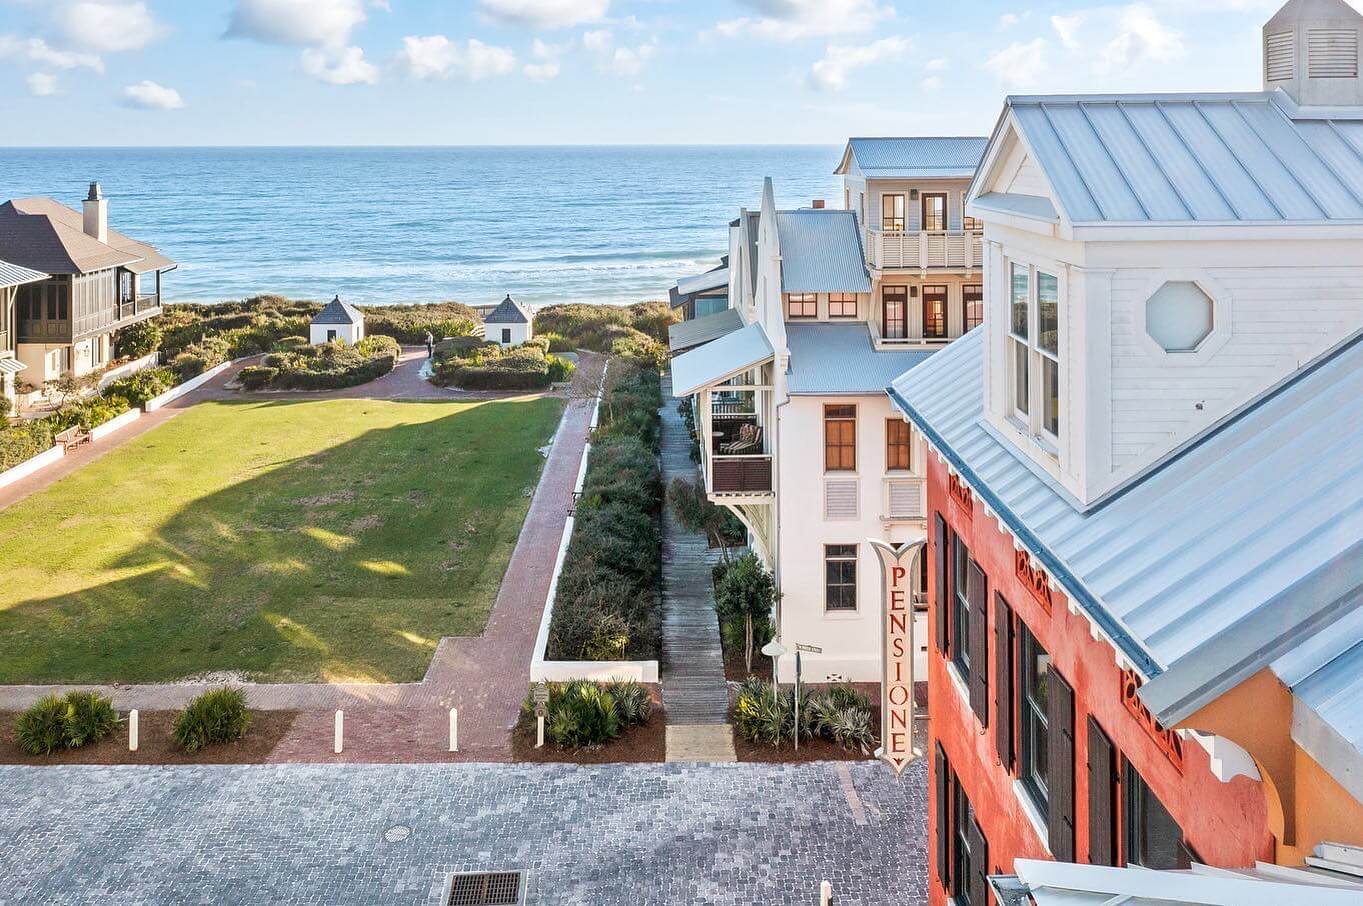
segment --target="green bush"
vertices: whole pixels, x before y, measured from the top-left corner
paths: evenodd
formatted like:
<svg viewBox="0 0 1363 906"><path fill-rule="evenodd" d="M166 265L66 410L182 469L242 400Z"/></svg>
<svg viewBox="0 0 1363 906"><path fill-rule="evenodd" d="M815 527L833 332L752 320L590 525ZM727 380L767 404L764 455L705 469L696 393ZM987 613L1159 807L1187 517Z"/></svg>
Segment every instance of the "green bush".
<svg viewBox="0 0 1363 906"><path fill-rule="evenodd" d="M187 381L204 373L209 368L208 361L204 356L191 352L185 352L177 355L173 362L173 366L181 382Z"/></svg>
<svg viewBox="0 0 1363 906"><path fill-rule="evenodd" d="M681 319L679 314L666 303L650 302L627 306L572 304L549 306L536 312L534 325L537 336L550 338L550 352L568 351L583 349L657 363L667 340L667 327Z"/></svg>
<svg viewBox="0 0 1363 906"><path fill-rule="evenodd" d="M571 379L576 370L576 366L573 362L550 354L548 358L548 379L551 384L563 383Z"/></svg>
<svg viewBox="0 0 1363 906"><path fill-rule="evenodd" d="M240 374L241 385L247 390L274 389L317 390L343 388L367 383L391 371L400 357L400 348L395 340L386 336L370 336L353 345L336 342L317 347L308 346L274 352L265 357L262 365L243 368Z"/></svg>
<svg viewBox="0 0 1363 906"><path fill-rule="evenodd" d="M159 349L163 339L163 332L157 319L148 319L118 330L114 337L115 355L120 358L142 358Z"/></svg>
<svg viewBox="0 0 1363 906"><path fill-rule="evenodd" d="M634 682L616 682L601 684L584 681L548 684L549 698L546 707L546 737L558 747L575 749L602 745L616 738L627 729L646 723L652 716L652 700L646 688ZM523 716L533 720L535 706L532 688L522 707Z"/></svg>
<svg viewBox="0 0 1363 906"><path fill-rule="evenodd" d="M277 349L288 351L296 350L305 347L309 347L311 344L308 338L304 336L286 336L277 341L275 345Z"/></svg>
<svg viewBox="0 0 1363 906"><path fill-rule="evenodd" d="M742 643L740 647L744 654L746 668L751 672L753 653L764 645L769 639L771 613L779 597L773 577L753 553L748 553L729 564L715 583L715 606L727 641L733 643L736 626L742 628Z"/></svg>
<svg viewBox="0 0 1363 906"><path fill-rule="evenodd" d="M106 423L128 411L132 407L127 401L121 398L97 396L82 400L68 400L53 414L46 419L49 422L54 435L77 425L87 431Z"/></svg>
<svg viewBox="0 0 1363 906"><path fill-rule="evenodd" d="M30 755L37 756L49 755L65 746L67 705L58 695L50 695L41 699L22 713L16 721L14 729L15 739L21 750Z"/></svg>
<svg viewBox="0 0 1363 906"><path fill-rule="evenodd" d="M428 331L438 341L445 338L471 335L481 319L475 310L459 302L441 302L433 304L377 306L366 306L361 309L365 315L366 333L371 336L387 336L404 345L422 345Z"/></svg>
<svg viewBox="0 0 1363 906"><path fill-rule="evenodd" d="M834 686L803 695L800 705L800 738L805 739L817 737L827 739L847 749L857 749L868 755L876 745L869 699L849 686ZM778 693L771 684L751 677L740 685L733 709L733 721L737 732L748 741L780 747L793 741L796 724L794 690L787 688Z"/></svg>
<svg viewBox="0 0 1363 906"><path fill-rule="evenodd" d="M269 386L279 373L279 367L263 366L249 366L241 369L238 375L238 379L242 387L249 391L256 391ZM267 361L275 356L267 357Z"/></svg>
<svg viewBox="0 0 1363 906"><path fill-rule="evenodd" d="M441 386L454 386L471 390L536 390L548 388L551 380L551 360L539 345L526 345L504 350L495 344L481 344L475 347L449 351L442 356L438 354L434 372L434 383Z"/></svg>
<svg viewBox="0 0 1363 906"><path fill-rule="evenodd" d="M9 417L13 409L13 401L7 396L0 395L0 423L3 423L3 420ZM0 427L4 426L0 424Z"/></svg>
<svg viewBox="0 0 1363 906"><path fill-rule="evenodd" d="M103 392L105 396L112 398L120 398L126 401L130 407L142 407L150 400L168 391L176 385L178 376L175 370L164 365L152 368L148 368L129 376L110 383Z"/></svg>
<svg viewBox="0 0 1363 906"><path fill-rule="evenodd" d="M109 698L91 691L72 691L65 696L66 715L64 734L66 747L74 749L98 741L111 734L120 722Z"/></svg>
<svg viewBox="0 0 1363 906"><path fill-rule="evenodd" d="M553 353L576 352L575 346L564 337L558 334L549 332L546 332L537 334L537 338L548 342L548 352Z"/></svg>
<svg viewBox="0 0 1363 906"><path fill-rule="evenodd" d="M52 447L54 433L49 419L38 419L15 423L0 427L0 471L6 470L44 452Z"/></svg>
<svg viewBox="0 0 1363 906"><path fill-rule="evenodd" d="M542 353L547 355L550 351L550 342L548 338L536 336L525 341L521 346L528 347L538 348Z"/></svg>
<svg viewBox="0 0 1363 906"><path fill-rule="evenodd" d="M244 736L251 722L244 691L235 688L224 687L206 691L192 700L177 716L174 722L172 735L177 744L189 752L196 752L209 745L236 741Z"/></svg>

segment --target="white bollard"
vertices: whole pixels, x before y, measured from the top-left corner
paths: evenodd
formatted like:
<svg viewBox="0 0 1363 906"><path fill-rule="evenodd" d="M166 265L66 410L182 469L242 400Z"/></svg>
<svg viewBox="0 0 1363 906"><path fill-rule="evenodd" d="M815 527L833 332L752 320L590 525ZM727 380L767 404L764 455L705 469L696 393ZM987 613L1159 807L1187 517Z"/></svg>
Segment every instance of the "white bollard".
<svg viewBox="0 0 1363 906"><path fill-rule="evenodd" d="M129 714L129 751L136 752L139 746L139 713L137 709L132 709Z"/></svg>
<svg viewBox="0 0 1363 906"><path fill-rule="evenodd" d="M335 714L334 733L334 754L341 754L343 750L344 714L342 710L337 710Z"/></svg>
<svg viewBox="0 0 1363 906"><path fill-rule="evenodd" d="M545 730L545 718L542 714L537 717L537 741L536 748L538 749L543 748L544 744Z"/></svg>
<svg viewBox="0 0 1363 906"><path fill-rule="evenodd" d="M825 880L820 883L820 902L821 906L830 906L831 903L833 890L831 882Z"/></svg>
<svg viewBox="0 0 1363 906"><path fill-rule="evenodd" d="M449 752L458 752L458 708L451 708L449 712L450 723L449 736Z"/></svg>

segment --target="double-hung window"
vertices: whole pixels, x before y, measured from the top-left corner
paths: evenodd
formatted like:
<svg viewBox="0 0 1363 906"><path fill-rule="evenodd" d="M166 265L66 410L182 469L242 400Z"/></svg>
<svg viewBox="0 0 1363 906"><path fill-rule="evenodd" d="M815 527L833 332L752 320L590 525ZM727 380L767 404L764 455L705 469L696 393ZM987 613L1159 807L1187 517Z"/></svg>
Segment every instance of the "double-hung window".
<svg viewBox="0 0 1363 906"><path fill-rule="evenodd" d="M812 319L817 317L817 294L808 293L804 294L791 293L788 297L788 310L790 319Z"/></svg>
<svg viewBox="0 0 1363 906"><path fill-rule="evenodd" d="M1024 624L1019 629L1020 654L1018 698L1019 702L1020 778L1024 788L1043 817L1047 814L1049 800L1048 783L1048 756L1049 734L1048 701L1048 676L1051 658Z"/></svg>
<svg viewBox="0 0 1363 906"><path fill-rule="evenodd" d="M983 288L982 284L968 284L963 287L963 331L968 332L984 322L984 309Z"/></svg>
<svg viewBox="0 0 1363 906"><path fill-rule="evenodd" d="M1045 270L1012 261L1009 270L1010 316L1008 347L1008 408L1011 415L1030 435L1045 441L1053 447L1058 445L1061 428L1060 400L1061 364L1059 341L1059 279Z"/></svg>
<svg viewBox="0 0 1363 906"><path fill-rule="evenodd" d="M858 314L858 296L854 293L834 293L829 295L829 318L856 318Z"/></svg>
<svg viewBox="0 0 1363 906"><path fill-rule="evenodd" d="M905 196L901 194L887 194L882 196L882 231L887 232L902 232L906 229L905 206Z"/></svg>
<svg viewBox="0 0 1363 906"><path fill-rule="evenodd" d="M831 472L856 471L856 405L825 405L824 411L825 455L825 470Z"/></svg>
<svg viewBox="0 0 1363 906"><path fill-rule="evenodd" d="M952 642L951 659L963 679L968 681L971 669L970 656L970 644L971 612L969 594L969 583L970 551L958 536L954 540L954 556L952 610Z"/></svg>
<svg viewBox="0 0 1363 906"><path fill-rule="evenodd" d="M856 600L857 545L825 545L825 596L827 612L844 612L855 611L857 607Z"/></svg>

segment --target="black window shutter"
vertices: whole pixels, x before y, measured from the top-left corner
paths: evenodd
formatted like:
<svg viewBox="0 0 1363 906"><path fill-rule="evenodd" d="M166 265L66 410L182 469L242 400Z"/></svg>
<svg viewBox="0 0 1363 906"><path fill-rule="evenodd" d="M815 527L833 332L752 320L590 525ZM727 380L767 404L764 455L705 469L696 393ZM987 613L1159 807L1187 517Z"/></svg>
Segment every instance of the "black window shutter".
<svg viewBox="0 0 1363 906"><path fill-rule="evenodd" d="M950 847L953 836L950 817L953 811L951 773L950 765L940 743L936 743L934 756L936 827L937 833L935 841L937 873L944 888L951 892L950 873Z"/></svg>
<svg viewBox="0 0 1363 906"><path fill-rule="evenodd" d="M1075 862L1075 789L1074 698L1072 688L1059 674L1053 664L1048 672L1048 714L1049 728L1048 751L1048 827L1050 851L1056 860L1064 862Z"/></svg>
<svg viewBox="0 0 1363 906"><path fill-rule="evenodd" d="M1011 771L1014 765L1014 742L1013 725L1014 703L1014 638L1011 609L1001 594L995 594L995 737L997 754L1006 770Z"/></svg>
<svg viewBox="0 0 1363 906"><path fill-rule="evenodd" d="M1088 863L1093 865L1116 866L1116 755L1113 744L1091 716L1087 720L1088 817L1089 841Z"/></svg>
<svg viewBox="0 0 1363 906"><path fill-rule="evenodd" d="M952 593L948 573L948 564L950 556L946 524L939 512L935 517L936 593L934 600L936 645L939 652L945 655L948 650L948 624Z"/></svg>
<svg viewBox="0 0 1363 906"><path fill-rule="evenodd" d="M967 591L970 614L970 645L969 658L970 662L969 695L971 707L983 727L988 725L988 695L989 683L987 603L988 599L987 576L975 561L970 560Z"/></svg>
<svg viewBox="0 0 1363 906"><path fill-rule="evenodd" d="M970 848L971 876L968 880L969 902L973 905L987 906L989 886L988 881L989 862L988 843L977 821L972 820L967 831Z"/></svg>

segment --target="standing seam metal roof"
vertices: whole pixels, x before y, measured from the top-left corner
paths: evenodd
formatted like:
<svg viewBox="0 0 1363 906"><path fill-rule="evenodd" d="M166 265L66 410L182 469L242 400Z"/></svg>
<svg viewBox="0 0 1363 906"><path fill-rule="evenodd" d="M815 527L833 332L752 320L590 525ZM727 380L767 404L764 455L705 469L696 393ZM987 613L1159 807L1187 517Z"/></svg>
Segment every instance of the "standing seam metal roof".
<svg viewBox="0 0 1363 906"><path fill-rule="evenodd" d="M1363 221L1363 117L1299 117L1289 98L1279 91L1228 95L1197 94L1104 96L1014 97L1006 102L1072 223L1199 222L1203 223Z"/></svg>
<svg viewBox="0 0 1363 906"><path fill-rule="evenodd" d="M844 166L840 166L838 172L844 172L848 156L854 159L862 173L873 178L969 178L973 176L986 150L989 139L985 137L892 137L876 138L858 137L850 139L844 158Z"/></svg>
<svg viewBox="0 0 1363 906"><path fill-rule="evenodd" d="M44 280L49 276L45 273L41 272L0 260L0 287L5 288L14 287Z"/></svg>
<svg viewBox="0 0 1363 906"><path fill-rule="evenodd" d="M826 293L831 292L870 293L871 284L855 214L849 211L824 209L802 209L794 211L781 211L776 214L782 265L782 291L788 293Z"/></svg>
<svg viewBox="0 0 1363 906"><path fill-rule="evenodd" d="M882 394L886 386L897 377L934 354L937 350L908 350L878 351L874 347L868 327L864 322L803 324L786 322L786 336L790 357L787 389L794 395L851 394Z"/></svg>
<svg viewBox="0 0 1363 906"><path fill-rule="evenodd" d="M999 515L1134 662L1153 675L1178 669L1183 677L1200 671L1219 639L1233 633L1258 650L1235 651L1237 669L1249 668L1261 654L1274 659L1331 623L1348 604L1343 596L1322 600L1322 589L1352 586L1356 551L1363 539L1363 462L1356 453L1363 443L1363 345L1357 338L1307 369L1098 510L1083 515L1063 494L988 429L983 421L983 331L974 331L896 381L890 394Z"/></svg>

